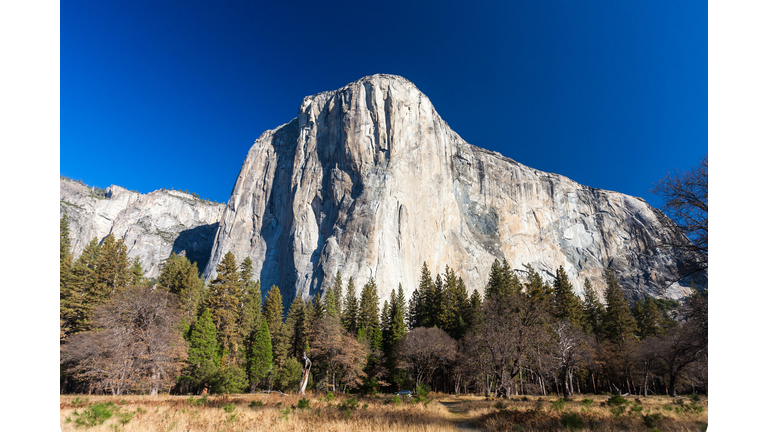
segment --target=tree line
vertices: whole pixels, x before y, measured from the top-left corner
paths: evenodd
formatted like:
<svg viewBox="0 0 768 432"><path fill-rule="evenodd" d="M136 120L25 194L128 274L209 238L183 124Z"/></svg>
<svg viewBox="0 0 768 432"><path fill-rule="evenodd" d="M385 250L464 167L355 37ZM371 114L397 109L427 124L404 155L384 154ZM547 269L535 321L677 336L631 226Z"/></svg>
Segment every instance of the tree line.
<svg viewBox="0 0 768 432"><path fill-rule="evenodd" d="M593 393L671 394L683 389L707 392L707 291L698 291L681 302L648 298L629 303L611 269L604 274L606 289L602 298L586 279L584 299L577 296L562 266L550 283L529 265L514 271L506 261L494 262L482 297L476 290L469 296L463 279L448 266L433 277L425 262L418 287L407 300L401 286L390 291L381 308L377 285L373 278L358 290L351 278L344 282L339 272L326 292L307 301L295 297L286 312L278 286L263 290L253 276L253 263L248 257L239 262L228 252L217 267L217 277L206 284L200 277L197 265L183 256L171 254L156 281L145 280L139 259L128 260L126 244L110 235L100 243L94 238L75 261L70 253L68 220L63 216L60 228L60 281L61 391L69 393L237 393L268 389L287 391L298 389L304 353L312 359L309 389L364 393L391 392L423 385L446 392L473 392L500 396Z"/></svg>

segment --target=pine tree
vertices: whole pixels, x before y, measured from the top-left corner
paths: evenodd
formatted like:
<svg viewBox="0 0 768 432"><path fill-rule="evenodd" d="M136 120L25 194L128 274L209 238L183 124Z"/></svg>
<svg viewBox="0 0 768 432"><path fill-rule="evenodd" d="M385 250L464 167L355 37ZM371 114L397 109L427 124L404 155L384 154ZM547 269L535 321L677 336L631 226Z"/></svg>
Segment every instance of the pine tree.
<svg viewBox="0 0 768 432"><path fill-rule="evenodd" d="M133 286L147 286L147 281L144 275L144 271L139 257L137 255L132 262L130 269L130 279L129 284Z"/></svg>
<svg viewBox="0 0 768 432"><path fill-rule="evenodd" d="M605 312L604 307L600 300L589 279L586 279L584 284L585 298L583 305L584 329L587 333L594 334L599 338L602 337L602 323L604 312Z"/></svg>
<svg viewBox="0 0 768 432"><path fill-rule="evenodd" d="M573 326L580 329L583 327L582 323L583 319L582 306L578 298L573 292L573 288L563 267L561 265L557 270L553 288L554 290L554 298L555 302L553 316L557 320L569 320Z"/></svg>
<svg viewBox="0 0 768 432"><path fill-rule="evenodd" d="M337 314L336 316L341 317L343 310L343 283L341 275L339 271L337 270L332 290L334 295L334 308Z"/></svg>
<svg viewBox="0 0 768 432"><path fill-rule="evenodd" d="M301 359L309 340L309 334L310 328L309 324L306 304L301 297L296 297L291 304L285 324L288 330L290 336L289 341L289 356L297 359Z"/></svg>
<svg viewBox="0 0 768 432"><path fill-rule="evenodd" d="M638 331L637 335L642 339L650 337L658 337L663 335L664 331L664 320L655 302L650 297L643 300L637 300L631 310L637 324Z"/></svg>
<svg viewBox="0 0 768 432"><path fill-rule="evenodd" d="M339 317L339 311L337 308L337 303L336 292L335 287L331 286L325 292L322 301L323 313L330 315L334 317Z"/></svg>
<svg viewBox="0 0 768 432"><path fill-rule="evenodd" d="M486 298L498 295L508 296L512 294L514 290L513 277L513 273L506 259L500 262L496 258L492 265L488 283L487 282L485 293ZM517 284L520 285L518 279Z"/></svg>
<svg viewBox="0 0 768 432"><path fill-rule="evenodd" d="M360 328L364 328L369 340L371 343L371 349L381 349L381 332L379 326L379 316L377 287L375 282L372 277L364 286L361 293L359 318L358 325Z"/></svg>
<svg viewBox="0 0 768 432"><path fill-rule="evenodd" d="M61 329L60 327L61 336L60 341L63 341L69 333L70 329L69 325L72 324L64 318L71 313L68 309L69 296L76 295L71 291L72 285L72 274L73 258L71 252L71 247L69 233L69 226L66 214L60 218L60 321Z"/></svg>
<svg viewBox="0 0 768 432"><path fill-rule="evenodd" d="M238 324L238 336L242 345L246 344L249 339L260 327L262 319L262 298L260 285L259 281L254 282L251 280L243 278L248 276L248 273L241 271L241 282L245 288L243 293L244 299L242 303Z"/></svg>
<svg viewBox="0 0 768 432"><path fill-rule="evenodd" d="M478 291L474 290L472 295L469 301L469 312L467 322L467 331L474 331L480 327L483 321L482 314L482 299Z"/></svg>
<svg viewBox="0 0 768 432"><path fill-rule="evenodd" d="M637 331L636 323L630 311L629 305L614 273L611 269L605 269L604 278L607 286L605 294L606 305L603 324L603 328L607 339L612 342L618 345L622 345L633 337L632 335Z"/></svg>
<svg viewBox="0 0 768 432"><path fill-rule="evenodd" d="M209 309L204 309L202 313L190 330L187 339L189 345L187 361L188 365L187 372L191 385L196 389L201 389L205 387L210 387L212 382L218 371L218 367L220 360L220 347L217 341L216 330Z"/></svg>
<svg viewBox="0 0 768 432"><path fill-rule="evenodd" d="M289 344L289 338L283 321L284 317L284 312L282 296L278 287L273 285L268 294L263 307L263 315L267 322L271 337L274 361L279 368L288 356Z"/></svg>
<svg viewBox="0 0 768 432"><path fill-rule="evenodd" d="M172 253L163 266L157 285L175 295L179 302L184 322L188 325L192 324L197 316L204 292L204 282L198 275L197 265L192 263L185 257Z"/></svg>
<svg viewBox="0 0 768 432"><path fill-rule="evenodd" d="M431 304L435 295L435 284L425 261L422 267L420 283L417 290L414 295L419 294L415 302L413 297L411 301L414 312L411 318L412 323L410 328L423 327L429 327L435 325L432 316Z"/></svg>
<svg viewBox="0 0 768 432"><path fill-rule="evenodd" d="M417 286L412 294L412 295L408 304L408 314L407 312L408 329L411 330L420 326L421 322L419 314L421 308L420 301L420 296L419 287Z"/></svg>
<svg viewBox="0 0 768 432"><path fill-rule="evenodd" d="M65 291L62 295L60 304L61 308L60 316L63 321L63 327L68 328L70 334L91 330L92 311L97 305L93 304L93 298L92 293L95 289L96 279L96 271L101 250L98 239L94 237L86 246L80 256L72 266L71 278L65 287Z"/></svg>
<svg viewBox="0 0 768 432"><path fill-rule="evenodd" d="M429 326L435 326L441 329L445 329L445 322L447 311L445 286L442 277L439 273L435 276L434 288L430 296L425 299L429 318L428 322Z"/></svg>
<svg viewBox="0 0 768 432"><path fill-rule="evenodd" d="M262 318L261 323L257 330L254 334L252 343L248 351L247 362L247 371L252 393L258 385L263 385L273 368L273 356L271 338L266 318Z"/></svg>
<svg viewBox="0 0 768 432"><path fill-rule="evenodd" d="M240 281L240 275L234 254L228 252L216 268L217 276L209 285L205 306L209 309L216 329L220 344L227 354L221 360L228 365L236 361L240 348L239 332L237 327L241 303L243 298L242 287Z"/></svg>
<svg viewBox="0 0 768 432"><path fill-rule="evenodd" d="M344 302L344 310L342 316L342 326L346 331L352 335L357 335L357 329L358 303L354 284L352 278L350 277L347 285L346 294Z"/></svg>
<svg viewBox="0 0 768 432"><path fill-rule="evenodd" d="M131 279L131 274L129 268L129 261L127 255L127 248L122 239L115 239L114 234L109 234L102 243L96 267L95 278L95 288L91 296L93 302L100 305L107 301L112 295L126 287Z"/></svg>
<svg viewBox="0 0 768 432"><path fill-rule="evenodd" d="M465 334L467 326L467 320L469 312L469 300L467 296L466 287L462 279L456 276L455 272L446 265L445 279L446 279L445 318L445 331L453 338L457 340L461 338Z"/></svg>

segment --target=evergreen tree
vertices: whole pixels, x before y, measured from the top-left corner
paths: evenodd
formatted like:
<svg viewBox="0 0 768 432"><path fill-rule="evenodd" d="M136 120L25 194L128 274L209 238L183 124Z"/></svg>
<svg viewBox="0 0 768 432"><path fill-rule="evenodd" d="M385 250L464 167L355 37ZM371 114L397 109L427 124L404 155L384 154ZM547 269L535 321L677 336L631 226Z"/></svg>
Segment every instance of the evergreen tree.
<svg viewBox="0 0 768 432"><path fill-rule="evenodd" d="M445 309L445 331L453 338L457 340L462 338L466 331L469 312L469 300L467 296L466 287L462 279L456 276L455 272L446 265L445 279L446 283Z"/></svg>
<svg viewBox="0 0 768 432"><path fill-rule="evenodd" d="M253 281L253 263L250 257L245 257L239 266L240 272L239 279L241 287L241 302L239 306L238 333L240 344L245 344L249 337L260 327L262 318L261 313L262 305L261 298L262 300L260 281Z"/></svg>
<svg viewBox="0 0 768 432"><path fill-rule="evenodd" d="M144 271L140 261L140 259L137 255L132 262L130 269L130 279L129 284L133 286L147 286L147 281L144 275Z"/></svg>
<svg viewBox="0 0 768 432"><path fill-rule="evenodd" d="M420 326L421 322L420 319L419 312L421 308L420 301L420 296L419 287L417 286L412 294L412 295L408 304L408 314L407 312L408 329L411 330Z"/></svg>
<svg viewBox="0 0 768 432"><path fill-rule="evenodd" d="M187 361L188 366L186 370L187 376L189 383L195 391L208 387L210 388L218 372L218 367L220 360L220 349L216 335L216 329L209 310L205 308L202 313L190 329L187 339L189 347Z"/></svg>
<svg viewBox="0 0 768 432"><path fill-rule="evenodd" d="M427 314L429 318L428 322L429 326L435 326L441 329L445 329L445 321L447 317L447 311L445 286L442 277L439 273L435 276L434 288L430 296L426 298Z"/></svg>
<svg viewBox="0 0 768 432"><path fill-rule="evenodd" d="M336 312L336 316L341 317L343 310L343 283L341 275L339 271L337 270L332 290L334 295L334 303L333 305Z"/></svg>
<svg viewBox="0 0 768 432"><path fill-rule="evenodd" d="M60 316L63 322L62 327L69 329L69 335L91 330L92 311L97 305L93 304L93 294L96 283L96 272L101 250L98 239L94 237L86 246L81 254L72 266L71 278L65 286L65 292L61 294L60 308Z"/></svg>
<svg viewBox="0 0 768 432"><path fill-rule="evenodd" d="M330 315L334 317L339 317L339 311L337 308L337 303L336 292L335 287L332 286L325 290L322 300L323 313Z"/></svg>
<svg viewBox="0 0 768 432"><path fill-rule="evenodd" d="M162 271L158 279L157 286L168 291L176 296L179 302L183 320L187 325L191 325L198 314L198 310L204 294L204 282L198 275L197 265L191 262L184 256L177 255L173 252L163 266Z"/></svg>
<svg viewBox="0 0 768 432"><path fill-rule="evenodd" d="M482 299L478 291L474 290L472 295L469 300L469 312L467 322L467 331L474 331L479 328L483 321L482 316Z"/></svg>
<svg viewBox="0 0 768 432"><path fill-rule="evenodd" d="M599 338L602 337L602 323L604 312L605 312L604 307L600 300L589 279L586 279L584 284L585 298L583 305L584 329L587 333L594 334Z"/></svg>
<svg viewBox="0 0 768 432"><path fill-rule="evenodd" d="M60 218L60 323L61 341L63 341L69 333L70 329L69 325L72 324L64 318L72 312L67 309L69 305L69 297L76 294L71 291L72 285L72 274L73 258L71 252L71 247L69 233L69 226L66 214Z"/></svg>
<svg viewBox="0 0 768 432"><path fill-rule="evenodd" d="M261 323L258 329L254 334L252 343L248 351L247 362L247 373L250 384L251 392L255 391L256 387L265 383L267 378L272 370L273 356L271 338L266 318L262 318Z"/></svg>
<svg viewBox="0 0 768 432"><path fill-rule="evenodd" d="M297 359L301 359L309 340L310 323L308 319L307 308L305 303L301 297L296 297L293 301L289 309L288 315L285 323L290 336L289 341L289 356Z"/></svg>
<svg viewBox="0 0 768 432"><path fill-rule="evenodd" d="M381 349L381 332L379 326L379 316L377 287L375 282L372 277L364 286L361 293L359 318L358 323L359 327L364 328L370 342L372 350Z"/></svg>
<svg viewBox="0 0 768 432"><path fill-rule="evenodd" d="M274 361L279 369L287 358L289 347L289 337L287 330L283 321L284 317L284 312L282 296L278 287L273 285L269 292L263 307L263 315L267 322L271 337Z"/></svg>
<svg viewBox="0 0 768 432"><path fill-rule="evenodd" d="M216 278L210 283L205 304L210 311L216 329L220 344L225 351L222 361L228 364L235 362L241 349L239 333L237 326L239 318L240 307L243 297L240 275L234 254L227 252L216 268L217 274Z"/></svg>
<svg viewBox="0 0 768 432"><path fill-rule="evenodd" d="M630 339L637 330L635 321L630 311L629 305L614 273L611 269L605 269L604 278L607 286L605 294L606 305L603 324L603 329L608 340L618 345L622 345Z"/></svg>
<svg viewBox="0 0 768 432"><path fill-rule="evenodd" d="M422 268L421 277L417 292L418 294L417 301L411 301L414 309L414 316L412 318L411 328L422 327L429 327L435 324L432 318L432 312L431 303L433 302L435 294L435 284L426 263L424 261Z"/></svg>
<svg viewBox="0 0 768 432"><path fill-rule="evenodd" d="M638 331L637 336L642 339L650 337L658 337L664 335L664 320L658 308L652 298L636 301L631 310L637 324Z"/></svg>
<svg viewBox="0 0 768 432"><path fill-rule="evenodd" d="M95 288L91 296L92 302L100 305L107 301L113 294L127 286L131 278L131 274L129 268L129 261L127 255L127 248L122 239L115 239L114 235L110 234L103 241L96 266L95 281Z"/></svg>
<svg viewBox="0 0 768 432"><path fill-rule="evenodd" d="M554 298L555 302L553 316L557 320L569 320L574 327L581 329L583 319L582 306L578 298L573 292L573 288L563 267L561 265L557 270L553 288L554 292Z"/></svg>
<svg viewBox="0 0 768 432"><path fill-rule="evenodd" d="M487 282L485 293L486 298L498 295L508 296L512 294L515 288L520 288L519 278L517 281L517 287L515 287L513 282L516 276L514 276L510 266L505 258L502 263L495 259L492 265L488 283Z"/></svg>
<svg viewBox="0 0 768 432"><path fill-rule="evenodd" d="M347 285L346 294L344 302L344 309L341 322L344 329L352 335L357 335L357 326L358 304L354 284L352 278L350 277Z"/></svg>

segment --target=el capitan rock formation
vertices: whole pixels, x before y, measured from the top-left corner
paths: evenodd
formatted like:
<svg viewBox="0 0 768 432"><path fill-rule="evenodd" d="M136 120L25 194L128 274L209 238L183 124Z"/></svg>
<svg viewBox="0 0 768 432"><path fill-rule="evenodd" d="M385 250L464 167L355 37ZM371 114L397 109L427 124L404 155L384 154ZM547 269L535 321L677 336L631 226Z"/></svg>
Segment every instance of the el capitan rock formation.
<svg viewBox="0 0 768 432"><path fill-rule="evenodd" d="M511 159L464 142L439 116L426 96L408 80L393 75L373 75L336 90L303 98L297 118L278 128L264 132L249 151L222 216L205 275L214 277L216 265L229 250L240 260L248 256L253 260L255 273L264 288L278 284L288 304L294 296L313 297L329 286L338 269L345 281L352 276L358 291L371 276L376 280L382 300L401 282L408 297L417 285L422 263L426 261L434 276L448 265L464 278L469 291L483 291L493 260L506 258L514 269L529 263L548 280L562 264L579 294L587 277L602 291L602 271L608 266L615 270L623 287L634 297L644 292L675 299L685 295L689 290L676 282L679 264L671 253L656 246L661 239L677 234L665 229L659 221L667 217L640 198L584 186L562 176L526 167Z"/></svg>

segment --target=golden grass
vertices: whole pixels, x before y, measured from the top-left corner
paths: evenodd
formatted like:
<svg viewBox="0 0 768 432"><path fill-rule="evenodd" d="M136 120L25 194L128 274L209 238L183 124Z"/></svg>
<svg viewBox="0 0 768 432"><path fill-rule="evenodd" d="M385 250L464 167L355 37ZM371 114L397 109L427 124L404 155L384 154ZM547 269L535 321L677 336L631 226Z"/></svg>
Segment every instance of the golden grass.
<svg viewBox="0 0 768 432"><path fill-rule="evenodd" d="M101 425L85 429L89 431L198 431L202 432L229 431L327 431L356 432L399 431L440 432L456 430L449 419L450 415L445 407L435 401L427 405L419 404L411 405L409 400L404 400L402 405L385 404L386 398L358 398L357 410L342 410L338 406L349 398L341 396L331 402L315 397L309 397L310 409L297 409L299 396L257 395L209 397L208 403L200 405L191 403L188 396L79 396L79 402L88 399L87 403L74 404L77 396L60 396L60 419L62 431L85 430L74 425L75 409L79 413L95 403L112 402L120 407L121 412L135 412L128 424L120 425L114 416ZM264 405L260 407L250 407L253 401L261 401ZM223 408L229 404L234 407L234 411L228 412Z"/></svg>
<svg viewBox="0 0 768 432"><path fill-rule="evenodd" d="M340 405L351 397L339 396L331 402L319 397L309 397L310 409L298 409L299 396L288 396L257 394L255 395L210 396L205 404L200 404L201 396L191 397L196 403L191 403L189 396L60 396L60 419L62 431L86 430L91 431L198 431L202 432L227 431L324 431L354 432L407 431L433 432L456 431L456 422L474 421L476 428L487 431L561 431L566 429L561 420L565 415L578 416L584 423L583 431L650 431L642 416L660 415L663 419L652 424L659 431L701 431L708 420L707 399L703 397L695 404L701 407L701 412L691 409L691 401L687 398L677 398L678 402L669 397L627 398L631 404L621 413L613 412L607 404L608 396L577 396L558 407L552 403L557 397L518 396L511 399L489 399L473 396L430 395L435 398L429 405L414 404L406 397L400 406L384 403L392 397L358 398L357 409L349 411L340 409ZM121 411L135 413L127 424L121 426L115 416L102 425L85 429L75 427L73 414L100 402L112 402L120 407ZM448 402L454 412L459 408L460 412L452 414L439 401ZM583 399L592 399L591 407L582 404ZM264 404L260 407L254 407L250 404L257 401ZM631 411L632 406L641 407L638 412ZM227 413L225 406L235 410Z"/></svg>
<svg viewBox="0 0 768 432"><path fill-rule="evenodd" d="M626 397L630 404L620 413L607 404L608 396L585 395L576 397L563 403L561 408L552 403L558 397L519 396L509 399L487 399L483 397L462 397L460 406L471 418L475 419L478 428L491 432L523 430L530 431L561 431L566 429L561 420L565 415L578 416L584 424L583 431L648 431L654 428L660 431L700 431L708 422L708 402L704 396L695 405L701 407L700 412L693 408L689 398L680 398L674 399L667 397ZM588 406L582 404L583 399L592 399L592 404ZM646 425L643 416L649 417L650 427ZM640 407L636 412L630 407Z"/></svg>

